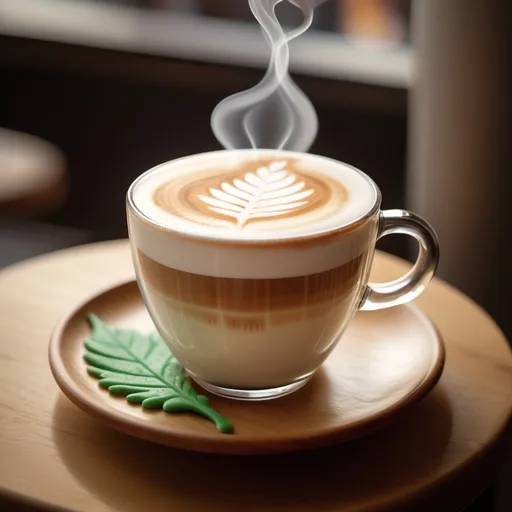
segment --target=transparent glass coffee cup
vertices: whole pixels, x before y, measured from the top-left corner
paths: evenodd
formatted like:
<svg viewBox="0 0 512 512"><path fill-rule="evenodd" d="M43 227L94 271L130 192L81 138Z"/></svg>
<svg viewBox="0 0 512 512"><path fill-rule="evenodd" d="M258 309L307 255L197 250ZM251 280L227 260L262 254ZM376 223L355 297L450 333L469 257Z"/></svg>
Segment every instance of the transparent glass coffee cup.
<svg viewBox="0 0 512 512"><path fill-rule="evenodd" d="M320 156L284 151L258 151L258 158L293 158L329 171L334 177L339 172L349 179L363 180L371 194L365 196L364 212L347 222L306 235L280 236L274 232L270 238L238 237L236 229L229 232L229 236L214 236L192 230L185 231L171 222L162 223L138 205L134 197L149 179L180 171L184 167L222 167L227 158L255 158L252 150L226 151L199 154L168 162L149 170L134 181L127 192L127 216L133 261L138 283L146 306L159 333L190 376L208 391L226 397L245 400L262 400L286 395L304 386L333 350L357 311L376 310L407 303L417 297L425 288L435 273L439 256L438 240L432 227L418 215L404 210L381 210L381 193L373 181L362 172L346 164ZM376 284L368 282L377 240L388 234L408 234L418 242L419 250L416 262L409 272L394 281Z"/></svg>

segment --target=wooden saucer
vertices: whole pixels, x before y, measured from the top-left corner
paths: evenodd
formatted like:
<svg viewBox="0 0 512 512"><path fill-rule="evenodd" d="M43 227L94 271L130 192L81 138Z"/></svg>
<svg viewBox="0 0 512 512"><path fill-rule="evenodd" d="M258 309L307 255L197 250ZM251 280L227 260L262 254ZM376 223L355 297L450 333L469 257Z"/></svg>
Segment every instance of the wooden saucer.
<svg viewBox="0 0 512 512"><path fill-rule="evenodd" d="M85 315L90 311L117 327L131 328L146 332L154 329L135 282L131 281L100 293L70 313L56 328L50 343L49 355L52 372L60 388L78 407L119 431L154 442L185 449L216 453L248 454L298 451L341 442L361 436L385 425L428 394L440 377L444 363L444 347L437 330L419 309L410 305L373 312L358 313L336 348L322 367L305 387L288 396L270 401L249 403L221 398L207 393L194 383L196 389L210 398L211 406L233 422L235 434L220 434L211 422L189 413L170 414L162 411L143 410L140 406L130 404L122 397L115 397L98 385L98 381L86 373L83 341L91 331Z"/></svg>

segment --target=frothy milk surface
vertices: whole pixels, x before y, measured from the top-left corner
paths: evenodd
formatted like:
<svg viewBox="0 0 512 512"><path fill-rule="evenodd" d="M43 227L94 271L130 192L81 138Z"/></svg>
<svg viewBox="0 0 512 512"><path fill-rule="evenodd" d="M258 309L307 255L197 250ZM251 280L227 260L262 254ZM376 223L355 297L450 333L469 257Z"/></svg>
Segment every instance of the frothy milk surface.
<svg viewBox="0 0 512 512"><path fill-rule="evenodd" d="M306 275L338 267L360 255L373 237L368 230L376 233L376 222L364 222L353 229L354 223L366 217L379 200L378 190L372 181L354 168L324 157L285 151L240 150L236 151L217 151L183 158L163 164L147 172L134 182L128 193L130 234L139 250L158 263L182 271L219 277L250 278L273 278Z"/></svg>
<svg viewBox="0 0 512 512"><path fill-rule="evenodd" d="M313 235L340 227L364 216L376 201L376 190L372 182L349 166L315 155L298 155L292 152L243 150L234 152L219 151L180 159L164 164L142 176L133 188L133 204L144 216L164 228L185 234L232 240L269 240Z"/></svg>

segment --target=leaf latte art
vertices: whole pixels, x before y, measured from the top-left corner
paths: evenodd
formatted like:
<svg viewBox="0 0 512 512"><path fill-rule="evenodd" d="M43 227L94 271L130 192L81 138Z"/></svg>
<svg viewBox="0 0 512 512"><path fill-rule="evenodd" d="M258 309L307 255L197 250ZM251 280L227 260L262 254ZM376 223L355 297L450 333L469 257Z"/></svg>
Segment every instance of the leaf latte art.
<svg viewBox="0 0 512 512"><path fill-rule="evenodd" d="M333 180L309 170L297 168L297 163L292 159L259 159L245 163L238 168L227 170L220 168L201 171L171 178L156 189L153 196L154 204L167 212L198 224L237 231L255 230L272 231L282 226L313 221L329 216L347 200L346 190Z"/></svg>
<svg viewBox="0 0 512 512"><path fill-rule="evenodd" d="M250 219L277 217L298 211L308 205L308 198L314 193L314 189L306 189L306 181L300 180L287 170L285 161L271 163L268 167L260 167L255 173L249 172L242 179L236 178L231 183L224 181L220 184L220 188L209 188L209 195L198 194L198 199L206 204L212 212L235 219L237 228L243 228Z"/></svg>

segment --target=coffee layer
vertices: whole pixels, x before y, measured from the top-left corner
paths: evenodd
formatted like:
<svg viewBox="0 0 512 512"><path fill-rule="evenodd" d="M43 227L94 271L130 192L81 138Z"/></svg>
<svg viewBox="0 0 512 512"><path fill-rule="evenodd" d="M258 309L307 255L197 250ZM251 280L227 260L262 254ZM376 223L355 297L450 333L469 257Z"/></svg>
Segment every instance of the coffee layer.
<svg viewBox="0 0 512 512"><path fill-rule="evenodd" d="M167 267L151 259L139 250L138 257L140 277L154 289L169 298L181 301L186 304L207 308L246 312L269 311L317 306L325 303L332 304L344 300L360 280L366 259L365 255L360 255L347 263L330 270L310 275L276 279L239 279L215 277L189 273Z"/></svg>
<svg viewBox="0 0 512 512"><path fill-rule="evenodd" d="M143 285L145 299L152 312L152 317L160 332L168 342L175 357L195 376L215 385L237 388L262 388L278 386L292 382L314 371L326 358L355 312L360 297L361 287L355 286L347 291L344 300L339 293L337 299L316 303L309 301L288 309L273 309L242 311L198 306L163 294L146 281Z"/></svg>
<svg viewBox="0 0 512 512"><path fill-rule="evenodd" d="M269 279L302 276L330 270L350 262L374 246L378 227L378 214L347 229L329 236L319 238L243 244L188 238L172 232L156 229L128 210L128 224L132 245L154 261L164 266L193 274L200 274L205 276L250 279Z"/></svg>

